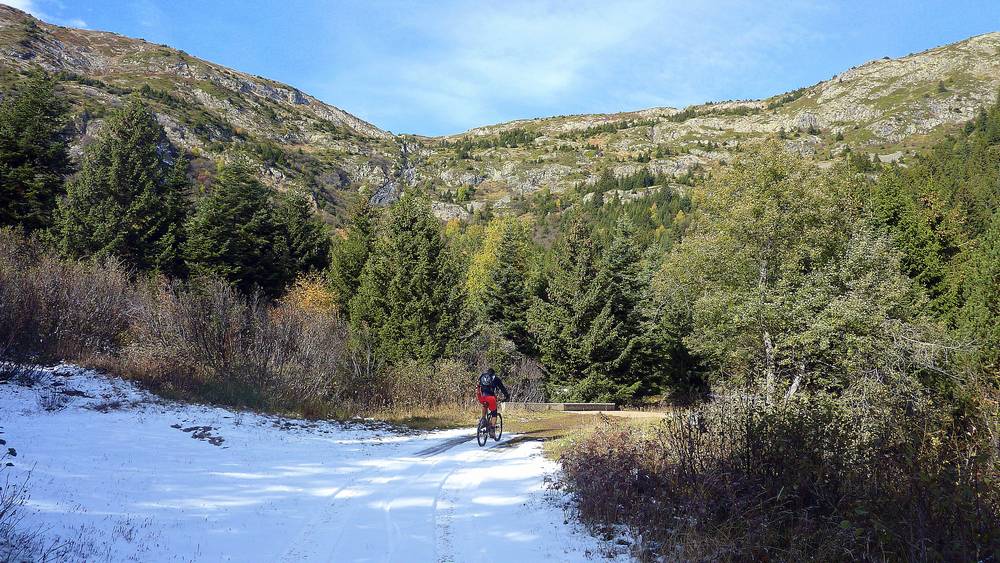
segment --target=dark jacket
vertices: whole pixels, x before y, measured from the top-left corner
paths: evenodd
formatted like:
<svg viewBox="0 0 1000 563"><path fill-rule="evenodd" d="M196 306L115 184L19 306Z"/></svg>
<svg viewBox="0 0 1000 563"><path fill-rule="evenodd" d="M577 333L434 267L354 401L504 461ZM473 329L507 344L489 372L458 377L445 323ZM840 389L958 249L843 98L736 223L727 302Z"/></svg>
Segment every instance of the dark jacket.
<svg viewBox="0 0 1000 563"><path fill-rule="evenodd" d="M504 385L500 377L494 374L488 384L484 384L483 377L489 375L484 373L480 377L478 382L481 394L485 396L496 396L498 391L502 392L504 397L503 400L505 401L509 400L510 395L508 390Z"/></svg>

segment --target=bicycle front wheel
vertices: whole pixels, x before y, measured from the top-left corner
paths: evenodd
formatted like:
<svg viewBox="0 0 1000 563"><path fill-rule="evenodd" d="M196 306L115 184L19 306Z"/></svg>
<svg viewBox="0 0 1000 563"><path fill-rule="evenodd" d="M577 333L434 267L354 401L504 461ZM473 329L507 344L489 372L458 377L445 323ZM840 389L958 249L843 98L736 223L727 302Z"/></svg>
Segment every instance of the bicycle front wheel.
<svg viewBox="0 0 1000 563"><path fill-rule="evenodd" d="M499 441L502 435L503 425L503 419L502 415L498 413L496 419L494 440Z"/></svg>
<svg viewBox="0 0 1000 563"><path fill-rule="evenodd" d="M477 429L477 442L480 447L484 446L489 436L488 429L488 424L486 418L481 418L478 424Z"/></svg>

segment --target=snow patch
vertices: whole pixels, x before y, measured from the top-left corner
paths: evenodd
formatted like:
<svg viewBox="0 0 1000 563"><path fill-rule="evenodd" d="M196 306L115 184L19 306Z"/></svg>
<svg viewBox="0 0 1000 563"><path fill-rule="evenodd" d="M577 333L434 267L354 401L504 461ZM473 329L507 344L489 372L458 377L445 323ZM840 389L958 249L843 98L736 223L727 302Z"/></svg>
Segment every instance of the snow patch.
<svg viewBox="0 0 1000 563"><path fill-rule="evenodd" d="M544 486L558 466L542 457L539 443L525 442L509 447L478 448L469 429L404 435L383 424L363 421L353 424L301 421L164 400L126 381L73 366L62 365L39 371L34 386L0 383L0 435L17 453L4 475L17 482L29 478L31 496L23 524L70 545L69 560L214 561L494 561L498 559L584 561L603 556L616 548L589 535L564 511L567 497Z"/></svg>

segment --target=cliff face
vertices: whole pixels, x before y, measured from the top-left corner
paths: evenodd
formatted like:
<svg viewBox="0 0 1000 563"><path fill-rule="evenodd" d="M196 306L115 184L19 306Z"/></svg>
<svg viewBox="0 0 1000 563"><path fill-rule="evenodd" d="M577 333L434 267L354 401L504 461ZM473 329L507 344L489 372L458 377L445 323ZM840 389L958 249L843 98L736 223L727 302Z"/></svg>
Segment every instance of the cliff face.
<svg viewBox="0 0 1000 563"><path fill-rule="evenodd" d="M518 121L476 128L464 134L438 138L396 136L290 86L213 64L168 47L109 33L67 28L47 24L15 9L0 5L0 88L26 70L40 67L58 76L75 109L76 152L99 130L106 109L136 91L148 101L173 144L195 154L197 167L209 168L235 143L260 156L262 178L279 189L300 180L314 186L318 204L333 215L346 192L368 184L378 201L391 201L404 188L416 185L450 201L461 191L461 203L441 203L435 206L441 216L461 217L488 202L502 207L514 197L545 189L555 192L595 180L604 168L622 176L642 170L679 177L724 163L742 143L768 137L781 137L787 148L824 163L850 147L878 154L884 160L905 160L917 150L973 116L979 108L995 101L1000 82L1000 33L992 33L897 59L879 59L851 69L818 84L766 99L705 104L682 109L657 108L627 113L567 116Z"/></svg>

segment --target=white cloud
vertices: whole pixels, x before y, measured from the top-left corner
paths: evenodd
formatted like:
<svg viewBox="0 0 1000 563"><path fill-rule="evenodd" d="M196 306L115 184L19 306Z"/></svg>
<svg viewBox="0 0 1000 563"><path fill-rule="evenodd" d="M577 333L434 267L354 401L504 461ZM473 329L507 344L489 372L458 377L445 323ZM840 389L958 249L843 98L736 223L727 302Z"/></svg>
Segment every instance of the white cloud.
<svg viewBox="0 0 1000 563"><path fill-rule="evenodd" d="M37 8L32 0L6 0L2 3L25 12L27 12L37 16L38 15Z"/></svg>
<svg viewBox="0 0 1000 563"><path fill-rule="evenodd" d="M88 27L87 22L80 18L63 18L51 15L39 8L38 3L34 0L4 0L3 3L15 8L31 14L37 18L50 23L80 28L84 28ZM63 6L59 3L60 8Z"/></svg>
<svg viewBox="0 0 1000 563"><path fill-rule="evenodd" d="M347 83L356 84L359 94L373 110L366 116L381 124L405 113L429 116L442 127L456 131L475 125L531 115L511 114L511 108L542 114L637 109L644 107L696 103L742 89L738 81L752 69L771 74L779 72L783 61L778 54L812 33L809 26L825 8L817 2L794 3L766 0L749 4L734 0L712 2L637 0L627 2L581 1L575 2L514 0L499 4L455 2L404 4L385 17L388 28L378 31L395 37L373 57L364 57L366 68L341 71Z"/></svg>
<svg viewBox="0 0 1000 563"><path fill-rule="evenodd" d="M586 4L507 3L494 7L461 3L418 13L400 13L394 23L401 33L411 34L413 43L421 46L419 52L388 53L371 71L372 75L391 76L413 111L436 113L459 128L473 122L485 124L501 115L499 109L505 102L530 100L535 103L553 104L585 82L590 69L606 53L622 46L650 24L640 14L651 7L651 3L644 1L623 7L594 2Z"/></svg>

